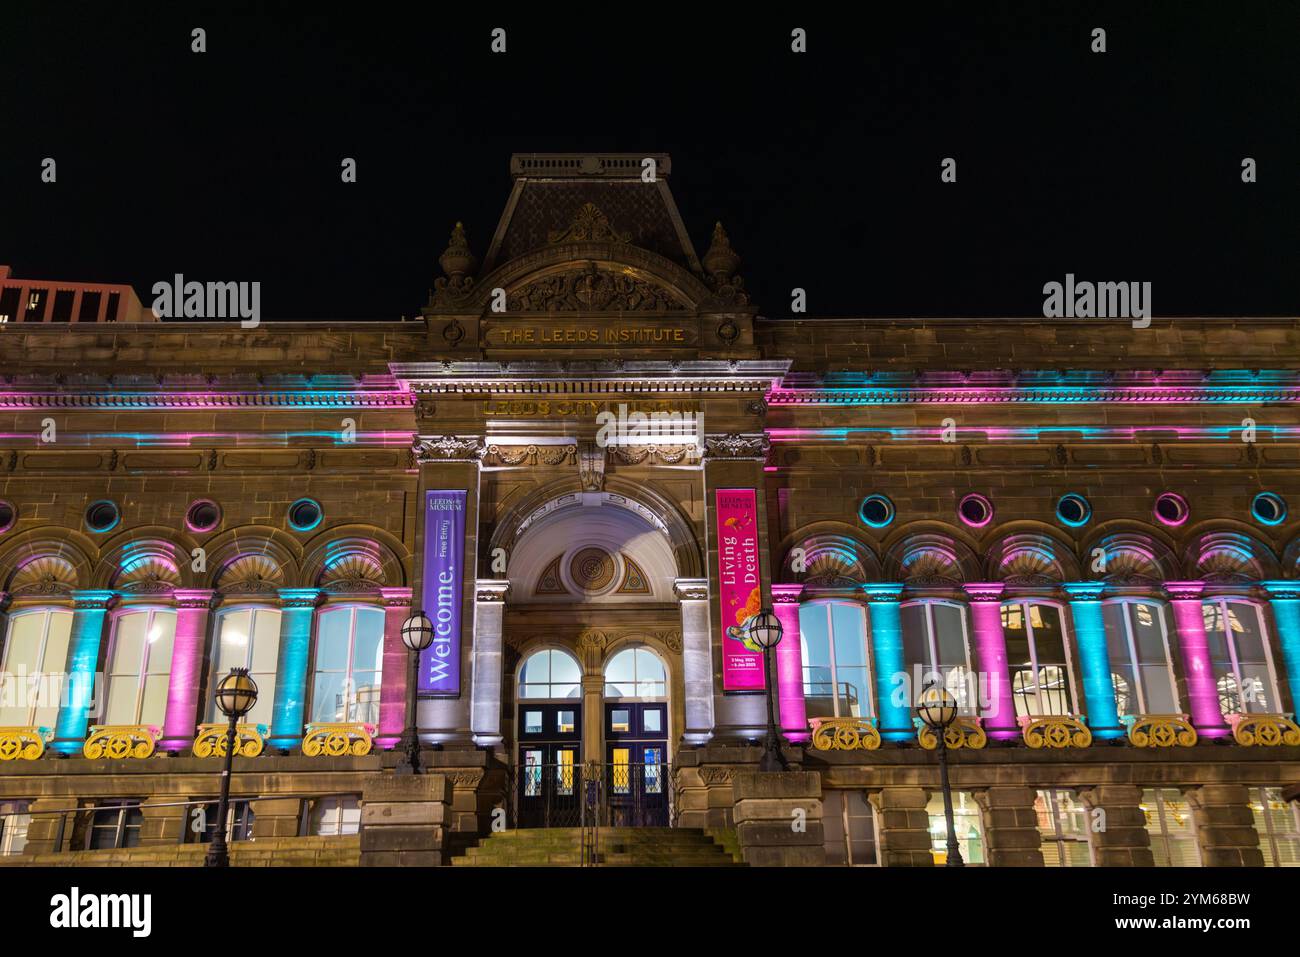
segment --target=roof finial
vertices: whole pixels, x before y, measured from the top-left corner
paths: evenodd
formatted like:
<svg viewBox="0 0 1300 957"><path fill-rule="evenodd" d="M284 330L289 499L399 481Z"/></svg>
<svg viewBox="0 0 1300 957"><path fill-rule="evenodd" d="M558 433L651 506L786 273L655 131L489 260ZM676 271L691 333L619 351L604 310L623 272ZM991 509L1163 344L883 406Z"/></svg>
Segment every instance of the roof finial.
<svg viewBox="0 0 1300 957"><path fill-rule="evenodd" d="M703 258L703 266L716 284L725 284L727 280L736 270L740 263L740 258L732 248L728 237L720 221L715 224L710 247Z"/></svg>
<svg viewBox="0 0 1300 957"><path fill-rule="evenodd" d="M463 224L457 221L451 234L448 246L438 260L444 272L452 281L453 286L459 285L462 278L473 269L477 262L469 247Z"/></svg>

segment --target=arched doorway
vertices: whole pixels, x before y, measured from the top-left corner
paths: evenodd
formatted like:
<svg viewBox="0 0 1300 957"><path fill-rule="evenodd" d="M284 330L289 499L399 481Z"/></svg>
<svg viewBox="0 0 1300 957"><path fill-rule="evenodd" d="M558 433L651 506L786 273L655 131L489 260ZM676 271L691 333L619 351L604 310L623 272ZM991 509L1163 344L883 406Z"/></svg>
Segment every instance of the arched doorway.
<svg viewBox="0 0 1300 957"><path fill-rule="evenodd" d="M577 659L565 649L547 647L531 652L520 664L516 680L518 757L517 765L517 827L572 826L578 817L583 716L582 669Z"/></svg>
<svg viewBox="0 0 1300 957"><path fill-rule="evenodd" d="M617 650L608 659L604 668L604 727L607 801L612 826L664 826L668 825L670 689L668 668L663 660L647 646L635 643Z"/></svg>

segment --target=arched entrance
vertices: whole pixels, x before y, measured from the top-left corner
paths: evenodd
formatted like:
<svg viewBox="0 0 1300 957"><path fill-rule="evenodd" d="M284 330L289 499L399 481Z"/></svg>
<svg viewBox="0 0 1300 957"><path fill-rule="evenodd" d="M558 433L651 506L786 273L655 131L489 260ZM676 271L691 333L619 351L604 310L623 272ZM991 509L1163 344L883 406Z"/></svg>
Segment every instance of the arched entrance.
<svg viewBox="0 0 1300 957"><path fill-rule="evenodd" d="M674 587L679 575L674 544L664 524L623 496L580 493L583 504L534 509L524 531L514 540L509 563L510 588L502 624L504 643L518 655L507 674L513 674L514 701L506 700L506 746L513 765L519 826L575 826L584 821L585 781L598 780L601 821L618 826L662 826L668 824L672 733L685 727L682 713L681 607Z"/></svg>

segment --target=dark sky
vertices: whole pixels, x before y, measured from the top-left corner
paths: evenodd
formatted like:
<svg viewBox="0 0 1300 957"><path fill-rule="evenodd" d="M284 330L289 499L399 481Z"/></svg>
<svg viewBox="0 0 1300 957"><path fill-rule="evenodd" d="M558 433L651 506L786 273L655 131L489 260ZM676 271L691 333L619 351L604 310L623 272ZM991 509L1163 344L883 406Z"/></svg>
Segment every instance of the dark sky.
<svg viewBox="0 0 1300 957"><path fill-rule="evenodd" d="M907 19L886 18L883 3L826 4L826 12L755 13L769 5L556 4L551 18L495 4L349 4L334 12L258 12L262 5L6 4L0 42L0 259L25 278L131 282L148 305L152 283L180 272L195 280L261 281L264 318L396 318L422 305L453 221L464 220L474 251L482 257L509 191L508 154L517 151L671 152L673 192L700 253L720 218L745 262L742 271L764 315L788 316L792 286L807 289L811 315L1038 315L1044 282L1064 279L1152 281L1155 315L1295 315L1300 312L1300 5L1290 2L1070 4L1066 3L907 5ZM809 53L790 53L790 29L808 29ZM957 158L958 183L940 183L940 159ZM359 183L340 182L341 158L357 158ZM190 53L190 29L207 29L208 53ZM489 52L492 27L507 29L508 53ZM1108 53L1090 53L1091 29L1106 27ZM57 184L39 182L44 156L57 159ZM1240 162L1257 159L1259 182L1242 184Z"/></svg>

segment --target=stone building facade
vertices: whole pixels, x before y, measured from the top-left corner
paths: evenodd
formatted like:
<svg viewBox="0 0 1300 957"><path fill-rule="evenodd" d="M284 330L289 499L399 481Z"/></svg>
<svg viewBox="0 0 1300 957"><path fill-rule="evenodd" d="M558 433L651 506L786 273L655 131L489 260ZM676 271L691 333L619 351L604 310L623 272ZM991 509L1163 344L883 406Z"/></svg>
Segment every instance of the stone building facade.
<svg viewBox="0 0 1300 957"><path fill-rule="evenodd" d="M720 224L699 256L668 189L668 156L646 182L642 156L515 155L507 207L485 251L456 224L421 316L398 322L142 321L31 307L24 283L15 319L0 328L0 568L6 683L0 721L0 813L11 864L38 854L201 840L217 785L213 681L232 666L249 666L263 691L235 759L236 836L266 840L358 831L368 863L442 863L489 832L499 808L520 828L568 822L590 773L616 822L735 832L749 862L927 865L941 860L934 739L918 732L911 707L922 683L941 679L963 704L949 738L961 844L969 864L1296 863L1300 740L1292 698L1300 684L1300 525L1287 508L1300 500L1300 322L1291 318L1155 318L1147 329L1106 319L764 319L746 291L739 258ZM418 725L427 775L395 776L411 671L399 627L433 606L449 629L419 664ZM762 606L784 623L771 683L791 773L754 776L767 721L763 666L740 627ZM432 510L449 501L462 525L435 524Z"/></svg>

